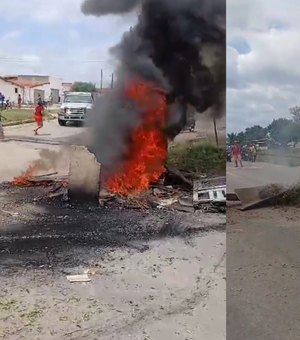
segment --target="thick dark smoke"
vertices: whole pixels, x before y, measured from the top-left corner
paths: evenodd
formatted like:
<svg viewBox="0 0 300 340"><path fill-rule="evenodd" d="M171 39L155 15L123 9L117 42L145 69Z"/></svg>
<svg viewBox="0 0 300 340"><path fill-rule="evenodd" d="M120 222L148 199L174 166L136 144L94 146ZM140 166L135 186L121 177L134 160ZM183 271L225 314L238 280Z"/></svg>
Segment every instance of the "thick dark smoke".
<svg viewBox="0 0 300 340"><path fill-rule="evenodd" d="M128 12L135 8L141 1L142 0L117 0L113 1L109 0L104 0L100 1L96 0L88 0L90 1L85 1L82 6L82 12L87 15L92 15L101 16L107 14L120 14Z"/></svg>
<svg viewBox="0 0 300 340"><path fill-rule="evenodd" d="M111 168L124 154L124 147L133 129L140 121L142 114L133 109L122 95L123 84L129 79L137 77L142 80L151 81L166 90L170 107L169 124L167 131L169 138L173 138L179 133L186 123L186 109L188 105L193 106L200 113L210 108L215 115L223 113L225 93L226 32L225 27L226 7L225 0L86 0L81 7L84 14L97 16L129 12L139 7L139 16L137 25L124 34L121 42L110 50L118 60L120 65L117 77L117 89L109 96L102 98L97 102L94 114L90 123L95 127L96 134L92 148L100 162L107 168Z"/></svg>

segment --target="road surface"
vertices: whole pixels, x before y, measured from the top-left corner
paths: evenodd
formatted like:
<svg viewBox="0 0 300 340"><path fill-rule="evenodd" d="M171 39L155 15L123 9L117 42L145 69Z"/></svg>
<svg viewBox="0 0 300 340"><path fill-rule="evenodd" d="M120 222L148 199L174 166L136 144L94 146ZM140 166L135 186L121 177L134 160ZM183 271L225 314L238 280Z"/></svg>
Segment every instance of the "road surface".
<svg viewBox="0 0 300 340"><path fill-rule="evenodd" d="M226 259L227 275L227 339L234 340L279 340L283 339L288 340L300 339L300 327L299 306L298 302L300 298L299 282L300 278L300 258L299 254L300 240L300 229L299 225L300 209L291 207L277 208L267 208L241 212L236 208L232 207L227 209L227 255ZM244 162L244 168L235 168L233 163L227 163L227 192L233 192L238 188L251 187L272 184L282 184L288 187L300 182L300 168L292 168L284 166L262 163L250 163Z"/></svg>
<svg viewBox="0 0 300 340"><path fill-rule="evenodd" d="M299 208L271 208L242 212L230 207L227 211L227 254L226 258L227 278L227 340L291 340L300 339L300 317L299 310L300 290L299 286L300 278L300 228L299 224L300 216Z"/></svg>
<svg viewBox="0 0 300 340"><path fill-rule="evenodd" d="M78 220L73 221L76 209L70 204L59 201L58 208L48 202L46 206L40 206L38 198L31 196L27 188L15 194L0 191L0 338L11 340L21 338L51 340L61 339L146 340L174 339L183 340L205 339L210 340L226 340L225 261L226 236L224 230L225 216L216 214L202 214L191 224L194 228L212 225L212 230L221 225L218 231L200 232L175 237L170 234L163 233L151 238L150 234L135 241L146 249L141 251L133 246L126 246L126 225L128 233L141 233L141 230L162 225L162 231L181 227L177 217L165 221L158 216L158 212L114 211L88 207L78 214ZM46 122L41 136L33 137L33 125L20 126L5 129L6 141L0 143L0 182L21 174L33 160L40 158L40 150L61 151L61 145L71 138L77 138L84 129L58 126L56 121ZM91 282L70 284L65 276L69 274L81 274L90 271ZM68 157L62 157L62 168L68 165ZM102 244L107 236L113 245ZM189 214L183 213L184 219L189 219Z"/></svg>
<svg viewBox="0 0 300 340"><path fill-rule="evenodd" d="M34 136L33 129L35 128L35 124L30 124L14 126L5 128L5 140L0 142L0 157L1 161L0 168L0 182L10 180L14 177L19 175L28 168L29 164L33 161L40 158L39 152L44 149L49 150L58 151L61 145L71 138L77 136L82 133L84 129L72 126L64 127L60 127L55 119L51 121L46 121L42 130L41 131L39 136Z"/></svg>
<svg viewBox="0 0 300 340"><path fill-rule="evenodd" d="M279 165L272 164L268 163L256 163L244 162L244 168L239 168L241 167L236 168L234 163L227 163L227 169L226 173L227 177L227 193L233 193L235 189L251 187L272 184L281 184L287 186L291 186L296 183L300 182L300 167L290 167Z"/></svg>

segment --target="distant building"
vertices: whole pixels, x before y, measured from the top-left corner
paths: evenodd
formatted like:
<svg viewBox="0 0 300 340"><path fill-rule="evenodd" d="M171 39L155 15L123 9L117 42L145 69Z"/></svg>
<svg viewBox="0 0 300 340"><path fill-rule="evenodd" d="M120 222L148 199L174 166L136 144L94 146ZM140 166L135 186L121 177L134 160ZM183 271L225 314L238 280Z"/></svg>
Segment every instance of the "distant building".
<svg viewBox="0 0 300 340"><path fill-rule="evenodd" d="M64 82L62 83L63 93L68 92L70 92L72 88L73 84L73 83L68 82Z"/></svg>
<svg viewBox="0 0 300 340"><path fill-rule="evenodd" d="M0 77L0 90L5 96L8 99L12 102L17 103L17 98L20 93L22 97L23 103L27 104L31 104L36 102L39 96L46 101L51 101L55 104L60 102L61 97L63 93L62 79L55 77L50 76L30 75L20 75L16 76L4 76Z"/></svg>

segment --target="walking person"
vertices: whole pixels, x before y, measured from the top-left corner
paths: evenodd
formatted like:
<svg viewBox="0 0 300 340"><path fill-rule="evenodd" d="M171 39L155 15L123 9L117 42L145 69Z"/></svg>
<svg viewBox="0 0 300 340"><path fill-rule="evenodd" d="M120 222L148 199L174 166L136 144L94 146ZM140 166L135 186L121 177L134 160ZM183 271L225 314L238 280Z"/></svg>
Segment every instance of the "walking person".
<svg viewBox="0 0 300 340"><path fill-rule="evenodd" d="M239 165L239 163L241 167L243 167L242 160L242 158L240 146L239 146L237 141L235 141L234 145L232 147L231 151L233 160L234 160L236 167L240 166Z"/></svg>
<svg viewBox="0 0 300 340"><path fill-rule="evenodd" d="M38 135L38 130L42 128L43 126L43 107L42 102L39 101L35 109L34 116L35 114L35 120L37 124L37 128L35 129L34 130L35 135Z"/></svg>

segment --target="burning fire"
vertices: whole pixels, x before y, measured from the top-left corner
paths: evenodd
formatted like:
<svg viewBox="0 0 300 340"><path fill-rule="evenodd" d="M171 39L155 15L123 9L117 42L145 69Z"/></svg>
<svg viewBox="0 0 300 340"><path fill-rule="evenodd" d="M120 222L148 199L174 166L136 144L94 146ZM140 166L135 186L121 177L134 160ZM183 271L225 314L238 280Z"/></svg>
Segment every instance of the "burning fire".
<svg viewBox="0 0 300 340"><path fill-rule="evenodd" d="M165 93L150 83L135 81L130 84L125 90L125 94L128 99L134 102L138 109L144 113L143 120L139 126L134 130L124 160L117 173L108 179L106 183L107 187L111 192L127 196L130 195L135 195L149 188L150 183L158 180L165 171L165 165L167 157L167 139L164 132L168 113Z"/></svg>
<svg viewBox="0 0 300 340"><path fill-rule="evenodd" d="M23 174L18 177L15 177L11 182L13 185L18 186L30 186L32 185L32 181L31 183L30 180L35 174L37 170L37 168L35 164L33 164L28 167L28 168Z"/></svg>

